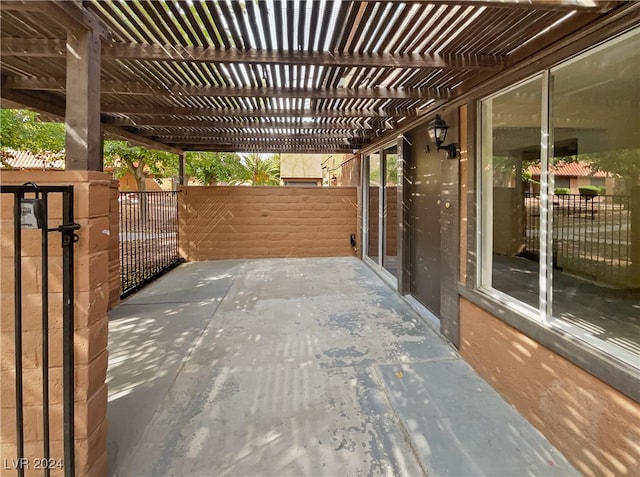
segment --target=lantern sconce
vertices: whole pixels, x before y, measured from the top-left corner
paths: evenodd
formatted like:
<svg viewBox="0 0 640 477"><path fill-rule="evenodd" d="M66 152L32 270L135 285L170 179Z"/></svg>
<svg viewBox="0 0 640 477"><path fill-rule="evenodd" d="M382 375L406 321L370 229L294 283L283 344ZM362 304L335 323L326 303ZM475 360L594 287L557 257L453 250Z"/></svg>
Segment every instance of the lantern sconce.
<svg viewBox="0 0 640 477"><path fill-rule="evenodd" d="M453 143L447 145L443 145L449 127L439 114L436 115L435 119L430 122L428 126L428 130L429 136L432 142L435 142L438 150L447 150L447 159L456 159L458 156L457 145Z"/></svg>

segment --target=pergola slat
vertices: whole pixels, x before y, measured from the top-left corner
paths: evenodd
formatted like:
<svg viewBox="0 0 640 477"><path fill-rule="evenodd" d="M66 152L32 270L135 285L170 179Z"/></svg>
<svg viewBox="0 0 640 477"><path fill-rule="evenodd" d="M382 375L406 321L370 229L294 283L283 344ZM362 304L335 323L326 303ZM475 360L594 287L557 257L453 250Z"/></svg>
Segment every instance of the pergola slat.
<svg viewBox="0 0 640 477"><path fill-rule="evenodd" d="M468 0L380 1L250 0L244 3L235 1L143 0L124 2L113 0L86 0L82 2L3 0L0 4L2 100L56 115L64 115L66 94L67 30L93 30L101 37L101 117L110 134L172 150L240 147L257 152L277 151L349 151L368 144L405 120L414 122L421 115L431 113L447 101L499 76L506 68L517 68L548 46L607 18L637 17L640 7L632 1L564 0ZM287 140L273 144L275 131L288 134ZM197 141L197 135L221 140L204 144ZM335 136L358 136L357 144ZM242 141L243 133L252 134L249 141Z"/></svg>
<svg viewBox="0 0 640 477"><path fill-rule="evenodd" d="M164 96L183 95L196 97L203 96L238 98L266 97L277 98L316 98L349 99L361 98L372 99L419 99L423 98L436 99L446 99L451 95L445 90L426 88L395 89L385 88L328 88L324 89L316 88L246 88L230 87L175 85L169 87L164 85L160 86L141 83L108 81L101 84L102 92L107 94ZM6 81L5 86L11 89L26 90L39 90L64 92L65 88L64 78L11 78Z"/></svg>
<svg viewBox="0 0 640 477"><path fill-rule="evenodd" d="M103 113L112 113L148 115L183 116L192 116L216 118L284 118L288 117L295 118L314 117L347 119L352 118L378 118L401 117L414 117L418 116L416 108L379 109L375 110L365 109L345 109L341 110L309 108L303 108L294 110L282 109L232 110L227 109L207 107L182 107L176 106L142 105L120 104L104 102L101 106Z"/></svg>

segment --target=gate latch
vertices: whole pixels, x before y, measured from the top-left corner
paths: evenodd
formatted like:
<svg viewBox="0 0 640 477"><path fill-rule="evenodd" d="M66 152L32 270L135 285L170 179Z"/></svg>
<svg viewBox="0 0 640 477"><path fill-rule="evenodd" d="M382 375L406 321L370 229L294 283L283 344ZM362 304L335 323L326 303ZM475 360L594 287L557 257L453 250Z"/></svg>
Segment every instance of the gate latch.
<svg viewBox="0 0 640 477"><path fill-rule="evenodd" d="M69 245L78 241L79 237L74 231L79 229L82 227L78 224L72 221L72 223L60 225L54 230L61 232L62 242L62 246L63 248Z"/></svg>

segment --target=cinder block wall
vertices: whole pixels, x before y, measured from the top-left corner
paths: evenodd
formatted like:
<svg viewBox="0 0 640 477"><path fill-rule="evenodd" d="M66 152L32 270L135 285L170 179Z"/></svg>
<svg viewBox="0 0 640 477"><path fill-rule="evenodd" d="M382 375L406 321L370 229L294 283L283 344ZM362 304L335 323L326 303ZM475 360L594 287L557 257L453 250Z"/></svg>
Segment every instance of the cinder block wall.
<svg viewBox="0 0 640 477"><path fill-rule="evenodd" d="M558 448L577 469L587 477L606 476L640 476L640 405L590 374L465 299L460 297L460 353L469 364L554 445Z"/></svg>
<svg viewBox="0 0 640 477"><path fill-rule="evenodd" d="M109 246L110 236L109 213L111 180L108 174L94 172L48 171L2 171L2 184L22 184L29 181L42 185L74 185L74 219L82 227L78 230L79 240L75 245L75 308L75 454L76 476L107 477L107 387L106 382L107 358L107 308L109 301ZM35 459L43 457L43 421L41 297L41 261L40 230L22 230L23 306L22 336L23 346L24 420L25 454L31 469L24 475L42 475L41 471L34 473ZM16 427L14 317L14 284L13 195L2 194L0 209L1 252L0 261L1 302L0 307L1 362L0 366L0 462L11 462L16 459ZM49 233L49 379L51 430L51 459L63 460L62 349L62 305L61 246L60 233ZM60 194L51 195L49 207L49 227L61 225ZM1 467L0 476L16 475L16 471ZM51 476L63 476L64 469L56 468Z"/></svg>
<svg viewBox="0 0 640 477"><path fill-rule="evenodd" d="M242 258L336 256L350 256L356 254L350 245L350 234L357 233L357 196L355 187L306 188L290 187L243 187L212 186L208 187L182 187L178 196L179 220L179 246L181 256L190 261Z"/></svg>

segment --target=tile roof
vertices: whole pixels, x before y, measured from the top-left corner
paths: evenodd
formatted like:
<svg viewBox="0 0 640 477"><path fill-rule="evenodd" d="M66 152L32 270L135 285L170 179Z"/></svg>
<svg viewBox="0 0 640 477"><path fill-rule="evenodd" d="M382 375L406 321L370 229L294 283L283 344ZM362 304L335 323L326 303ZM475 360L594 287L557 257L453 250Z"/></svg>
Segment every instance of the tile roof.
<svg viewBox="0 0 640 477"><path fill-rule="evenodd" d="M562 162L551 168L556 176L585 177L585 176L594 177L611 177L611 174L603 171L593 171L587 162L580 162L568 163ZM529 172L534 175L540 175L540 167L532 165L528 169Z"/></svg>
<svg viewBox="0 0 640 477"><path fill-rule="evenodd" d="M2 154L2 161L0 164L0 168L27 170L64 170L65 166L64 155L60 153L47 153L37 156L29 151L19 151L11 149L7 149Z"/></svg>

